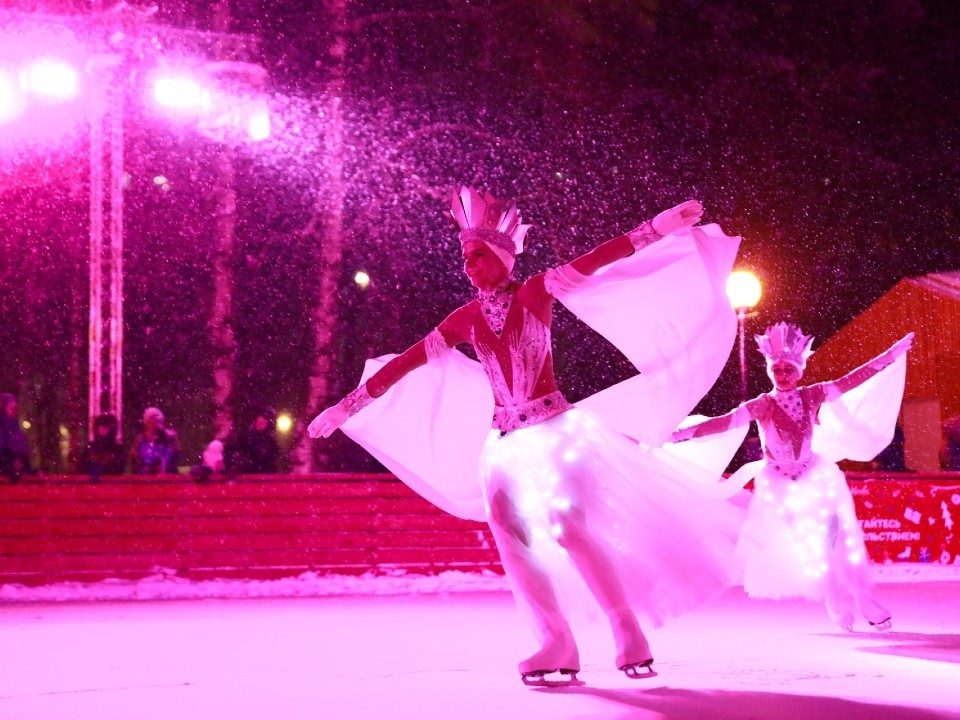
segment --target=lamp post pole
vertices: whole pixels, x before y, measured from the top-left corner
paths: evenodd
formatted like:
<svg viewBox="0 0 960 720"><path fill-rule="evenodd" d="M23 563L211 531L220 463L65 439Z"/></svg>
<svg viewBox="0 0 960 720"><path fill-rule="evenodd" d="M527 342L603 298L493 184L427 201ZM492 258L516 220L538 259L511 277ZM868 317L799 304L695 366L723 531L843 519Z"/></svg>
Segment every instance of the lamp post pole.
<svg viewBox="0 0 960 720"><path fill-rule="evenodd" d="M745 403L748 399L748 390L746 360L745 347L745 333L747 313L747 308L743 307L737 308L739 339L739 353L740 369L741 391L741 400Z"/></svg>
<svg viewBox="0 0 960 720"><path fill-rule="evenodd" d="M738 323L740 374L740 394L742 402L746 402L748 398L748 381L746 361L746 319L756 313L748 312L758 303L761 295L761 286L759 281L750 271L741 270L732 272L727 281L726 292L731 304L737 315Z"/></svg>
<svg viewBox="0 0 960 720"><path fill-rule="evenodd" d="M91 441L94 437L94 421L97 415L108 411L117 418L118 438L122 424L123 304L123 180L124 169L123 146L123 91L111 77L99 89L98 109L91 125L90 144L90 261L89 356L88 435ZM104 206L107 202L106 188L109 188L109 233L106 234ZM109 183L104 172L104 152L109 151ZM108 127L104 138L104 119Z"/></svg>

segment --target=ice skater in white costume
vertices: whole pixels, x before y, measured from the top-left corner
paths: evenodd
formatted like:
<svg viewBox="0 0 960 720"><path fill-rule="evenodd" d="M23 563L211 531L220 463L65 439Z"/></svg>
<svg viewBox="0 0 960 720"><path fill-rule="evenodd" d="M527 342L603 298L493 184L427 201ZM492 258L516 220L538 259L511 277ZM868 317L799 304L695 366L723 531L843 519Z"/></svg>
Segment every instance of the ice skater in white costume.
<svg viewBox="0 0 960 720"><path fill-rule="evenodd" d="M575 681L581 658L568 620L573 584L586 587L609 619L615 642L615 666L634 678L652 674L653 656L637 615L654 624L717 595L737 572L732 558L739 521L734 508L704 498L686 486L673 467L659 461L635 441L659 445L713 383L732 345L736 326L723 287L739 243L714 225L696 226L703 212L699 201L689 201L665 211L633 231L607 241L569 263L519 282L511 272L527 231L514 205L467 187L453 194L452 214L459 226L464 271L479 295L450 314L432 333L400 355L368 362L365 381L338 404L323 411L309 426L310 437L327 437L340 427L424 497L456 516L488 520L518 604L532 615L541 648L518 665L525 683L544 683L550 673L562 673L564 682ZM574 407L561 393L554 378L550 331L554 298L558 298L623 351L643 373ZM474 346L480 364L453 350L462 343Z"/></svg>
<svg viewBox="0 0 960 720"><path fill-rule="evenodd" d="M767 598L800 597L824 601L831 619L846 631L852 630L857 609L874 628L884 630L891 628L891 613L877 602L868 575L869 561L850 490L835 460L842 458L870 460L891 440L902 397L904 362L893 364L909 350L914 333L907 335L882 354L837 380L799 387L813 339L791 324L778 323L756 338L775 389L741 405L728 414L684 427L672 434L673 443L703 437L757 421L765 457L738 472L739 484L755 478L755 490L737 550L738 558L744 569L744 588L750 596Z"/></svg>

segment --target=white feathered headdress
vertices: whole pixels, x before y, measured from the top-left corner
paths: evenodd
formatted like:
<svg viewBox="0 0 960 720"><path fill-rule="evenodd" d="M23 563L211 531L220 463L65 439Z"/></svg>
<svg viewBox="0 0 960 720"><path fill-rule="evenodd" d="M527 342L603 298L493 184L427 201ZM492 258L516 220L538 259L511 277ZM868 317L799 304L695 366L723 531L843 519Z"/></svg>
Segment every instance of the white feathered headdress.
<svg viewBox="0 0 960 720"><path fill-rule="evenodd" d="M451 204L451 213L461 230L460 235L461 245L470 241L481 241L488 245L507 268L508 272L512 271L515 256L523 251L524 238L531 225L522 224L516 205L509 201L498 200L488 193L463 185L459 191L454 191Z"/></svg>
<svg viewBox="0 0 960 720"><path fill-rule="evenodd" d="M785 361L791 363L802 373L805 368L807 360L813 353L811 347L814 337L805 335L799 327L787 323L781 322L767 328L765 334L754 336L760 351L765 357L768 369L778 361Z"/></svg>

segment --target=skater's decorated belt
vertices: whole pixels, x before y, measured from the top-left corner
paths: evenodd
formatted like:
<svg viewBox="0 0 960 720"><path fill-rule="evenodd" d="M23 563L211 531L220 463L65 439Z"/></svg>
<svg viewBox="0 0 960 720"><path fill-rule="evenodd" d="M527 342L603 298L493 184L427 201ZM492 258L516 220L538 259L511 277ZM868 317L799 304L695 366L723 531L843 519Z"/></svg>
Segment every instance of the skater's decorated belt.
<svg viewBox="0 0 960 720"><path fill-rule="evenodd" d="M495 407L493 422L493 428L500 431L500 436L502 437L515 430L534 425L544 421L572 407L559 390L554 392L518 405L507 407Z"/></svg>

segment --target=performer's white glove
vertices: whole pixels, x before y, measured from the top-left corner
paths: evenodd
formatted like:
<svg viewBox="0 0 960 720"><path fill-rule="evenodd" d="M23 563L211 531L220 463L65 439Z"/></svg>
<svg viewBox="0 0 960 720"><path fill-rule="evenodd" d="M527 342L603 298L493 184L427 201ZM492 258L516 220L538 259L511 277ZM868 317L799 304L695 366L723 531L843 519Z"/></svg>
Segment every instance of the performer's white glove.
<svg viewBox="0 0 960 720"><path fill-rule="evenodd" d="M898 341L886 351L873 360L868 364L875 370L881 370L889 366L898 358L912 348L912 341L915 335L912 331Z"/></svg>
<svg viewBox="0 0 960 720"><path fill-rule="evenodd" d="M662 212L649 221L627 234L634 246L635 250L639 250L655 241L661 237L674 233L697 224L701 219L704 209L698 200L690 200Z"/></svg>
<svg viewBox="0 0 960 720"><path fill-rule="evenodd" d="M327 438L349 418L371 403L373 399L368 392L365 383L343 398L339 403L324 410L308 425L308 433L311 438Z"/></svg>
<svg viewBox="0 0 960 720"><path fill-rule="evenodd" d="M652 227L655 232L663 236L675 233L679 231L697 224L703 215L703 208L700 202L696 200L689 200L656 215L651 222Z"/></svg>

